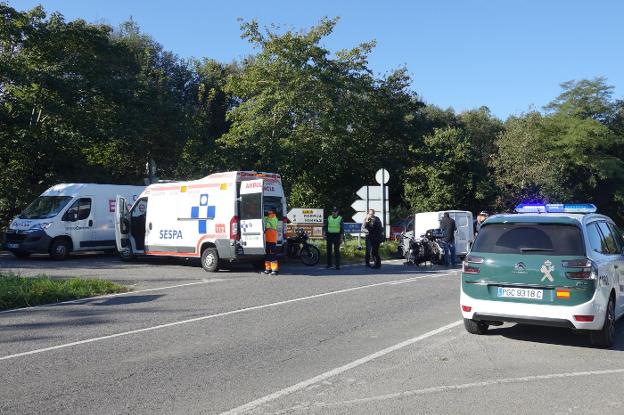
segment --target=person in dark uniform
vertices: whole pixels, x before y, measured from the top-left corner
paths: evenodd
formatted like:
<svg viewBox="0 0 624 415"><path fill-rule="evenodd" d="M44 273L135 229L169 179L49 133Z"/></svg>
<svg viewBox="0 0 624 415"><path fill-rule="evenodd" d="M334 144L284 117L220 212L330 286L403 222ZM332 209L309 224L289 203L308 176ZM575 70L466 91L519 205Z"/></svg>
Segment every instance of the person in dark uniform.
<svg viewBox="0 0 624 415"><path fill-rule="evenodd" d="M332 251L333 249L334 257L335 269L340 269L340 245L344 235L343 219L339 214L338 208L335 206L332 210L332 214L327 218L326 226L327 256L327 264L326 268L332 268Z"/></svg>
<svg viewBox="0 0 624 415"><path fill-rule="evenodd" d="M440 221L440 228L442 232L443 236L441 240L444 242L444 252L445 262L447 266L455 266L455 232L457 229L456 225L455 220L451 218L448 212L445 212L442 219Z"/></svg>
<svg viewBox="0 0 624 415"><path fill-rule="evenodd" d="M375 209L369 209L367 216L362 226L362 230L366 235L366 241L365 264L366 267L371 267L370 262L372 256L374 263L373 268L381 268L381 259L379 253L379 247L384 238L383 231L383 226L380 219L375 214Z"/></svg>

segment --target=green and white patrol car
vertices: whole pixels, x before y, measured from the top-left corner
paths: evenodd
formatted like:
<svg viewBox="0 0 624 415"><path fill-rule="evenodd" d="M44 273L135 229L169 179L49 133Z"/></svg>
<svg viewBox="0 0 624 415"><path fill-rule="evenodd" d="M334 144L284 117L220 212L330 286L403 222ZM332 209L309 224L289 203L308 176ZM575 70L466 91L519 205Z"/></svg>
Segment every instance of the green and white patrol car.
<svg viewBox="0 0 624 415"><path fill-rule="evenodd" d="M615 322L624 312L624 240L621 231L609 217L595 213L596 207L590 204L523 204L516 208L517 214L494 215L484 222L471 250L463 264L460 303L466 330L474 334L484 334L490 325L500 325L504 322L566 327L589 332L594 346L611 347L615 334Z"/></svg>

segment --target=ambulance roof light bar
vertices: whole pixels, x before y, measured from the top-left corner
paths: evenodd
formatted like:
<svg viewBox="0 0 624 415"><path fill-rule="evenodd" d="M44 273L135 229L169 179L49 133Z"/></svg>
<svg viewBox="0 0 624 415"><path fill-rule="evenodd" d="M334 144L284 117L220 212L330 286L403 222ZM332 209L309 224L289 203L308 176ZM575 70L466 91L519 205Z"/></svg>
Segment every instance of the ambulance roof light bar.
<svg viewBox="0 0 624 415"><path fill-rule="evenodd" d="M581 214L594 213L598 210L594 204L577 203L569 204L558 204L528 203L523 203L516 206L515 211L518 213L579 213Z"/></svg>

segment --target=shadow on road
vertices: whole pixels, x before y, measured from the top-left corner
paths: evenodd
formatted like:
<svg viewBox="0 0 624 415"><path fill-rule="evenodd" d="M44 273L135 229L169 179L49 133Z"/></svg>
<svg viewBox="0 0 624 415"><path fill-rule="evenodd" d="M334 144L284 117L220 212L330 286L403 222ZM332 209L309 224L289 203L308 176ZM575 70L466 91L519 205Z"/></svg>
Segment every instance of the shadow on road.
<svg viewBox="0 0 624 415"><path fill-rule="evenodd" d="M159 299L165 295L126 295L122 296L109 298L103 301L99 302L94 302L90 305L97 306L109 306L122 305L142 303L150 302Z"/></svg>
<svg viewBox="0 0 624 415"><path fill-rule="evenodd" d="M488 332L490 335L500 335L510 339L531 342L576 347L580 347L589 348L593 347L590 342L589 334L580 332L575 332L570 329L554 327L535 326L519 324L513 326L496 328L492 326ZM624 320L621 320L616 323L616 332L615 345L609 350L624 351Z"/></svg>

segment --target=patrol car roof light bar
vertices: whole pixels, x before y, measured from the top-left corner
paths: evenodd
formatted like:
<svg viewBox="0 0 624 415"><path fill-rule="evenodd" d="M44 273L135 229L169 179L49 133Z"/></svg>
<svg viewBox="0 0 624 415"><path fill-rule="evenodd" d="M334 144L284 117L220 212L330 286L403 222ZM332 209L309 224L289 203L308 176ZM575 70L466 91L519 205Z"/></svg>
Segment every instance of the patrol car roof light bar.
<svg viewBox="0 0 624 415"><path fill-rule="evenodd" d="M598 210L594 204L583 204L579 203L569 204L558 204L528 203L523 203L516 206L515 211L518 213L579 213L583 214L594 213Z"/></svg>

